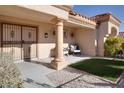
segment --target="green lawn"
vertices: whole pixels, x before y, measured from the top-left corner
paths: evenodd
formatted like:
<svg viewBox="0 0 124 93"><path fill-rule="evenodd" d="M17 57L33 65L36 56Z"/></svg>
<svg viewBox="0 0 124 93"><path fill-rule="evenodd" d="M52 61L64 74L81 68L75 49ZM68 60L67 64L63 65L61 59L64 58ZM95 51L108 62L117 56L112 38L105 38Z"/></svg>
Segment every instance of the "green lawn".
<svg viewBox="0 0 124 93"><path fill-rule="evenodd" d="M90 73L104 78L112 81L116 81L117 79L121 74L124 70L124 61L106 60L108 59L89 59L75 63L71 65L70 66L80 70L82 70Z"/></svg>

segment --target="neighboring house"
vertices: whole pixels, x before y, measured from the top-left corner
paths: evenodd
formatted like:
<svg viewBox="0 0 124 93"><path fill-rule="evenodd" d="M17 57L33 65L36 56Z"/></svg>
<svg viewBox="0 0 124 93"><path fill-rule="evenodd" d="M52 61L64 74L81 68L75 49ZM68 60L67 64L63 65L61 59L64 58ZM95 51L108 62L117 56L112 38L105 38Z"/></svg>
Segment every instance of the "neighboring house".
<svg viewBox="0 0 124 93"><path fill-rule="evenodd" d="M63 68L67 66L67 62L65 62L63 55L63 47L65 47L69 45L70 44L74 44L74 43L78 44L81 50L82 55L93 56L104 56L104 42L107 36L115 36L118 34L119 30L119 26L121 22L115 17L112 14L108 13L103 14L99 15L89 18L73 12L71 11L73 6L65 5L12 5L5 5L7 6L1 5L0 8L0 34L1 32L0 39L1 43L0 44L1 48L0 51L4 52L8 52L13 51L13 58L16 60L22 60L26 58L36 58L41 59L50 57L54 54L55 54L55 58L51 63L51 64L54 68L58 70ZM63 35L64 32L64 37Z"/></svg>
<svg viewBox="0 0 124 93"><path fill-rule="evenodd" d="M124 32L119 32L118 37L123 38L124 38Z"/></svg>

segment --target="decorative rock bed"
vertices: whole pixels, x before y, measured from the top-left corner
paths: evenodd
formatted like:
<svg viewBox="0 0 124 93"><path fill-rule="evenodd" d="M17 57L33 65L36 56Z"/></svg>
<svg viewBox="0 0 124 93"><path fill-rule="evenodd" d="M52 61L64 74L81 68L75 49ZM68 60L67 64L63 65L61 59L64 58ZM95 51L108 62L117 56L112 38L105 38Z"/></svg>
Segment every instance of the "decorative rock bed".
<svg viewBox="0 0 124 93"><path fill-rule="evenodd" d="M97 77L97 76L92 75L83 71L78 70L70 67L68 67L62 70L51 73L46 76L56 85L54 86L65 88L101 88L99 87L104 88L110 88L115 87L115 85L107 81L103 80L102 79Z"/></svg>

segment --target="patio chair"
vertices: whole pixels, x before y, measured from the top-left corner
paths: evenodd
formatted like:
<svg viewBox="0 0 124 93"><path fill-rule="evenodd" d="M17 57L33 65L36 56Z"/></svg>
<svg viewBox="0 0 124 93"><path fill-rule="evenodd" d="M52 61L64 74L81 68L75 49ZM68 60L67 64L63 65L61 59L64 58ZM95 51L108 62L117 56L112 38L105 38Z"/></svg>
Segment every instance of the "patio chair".
<svg viewBox="0 0 124 93"><path fill-rule="evenodd" d="M72 53L73 55L76 54L80 54L81 56L81 51L78 45L76 44L72 45L70 45L70 50L69 50L71 55Z"/></svg>

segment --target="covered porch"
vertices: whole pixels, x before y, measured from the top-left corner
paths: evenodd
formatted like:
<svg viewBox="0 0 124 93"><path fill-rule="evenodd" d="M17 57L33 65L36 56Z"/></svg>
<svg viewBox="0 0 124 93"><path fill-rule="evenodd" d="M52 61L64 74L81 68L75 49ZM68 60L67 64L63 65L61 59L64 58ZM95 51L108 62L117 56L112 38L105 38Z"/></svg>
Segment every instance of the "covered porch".
<svg viewBox="0 0 124 93"><path fill-rule="evenodd" d="M76 43L80 47L82 55L93 56L95 56L96 48L96 33L95 29L96 25L95 22L91 21L90 19L84 18L78 15L74 16L70 14L69 15L69 10L58 9L58 8L53 6L49 7L56 11L54 15L49 11L45 12L40 10L45 7L26 6L0 6L0 23L3 24L9 23L10 24L6 30L3 31L3 25L1 25L1 51L5 52L16 51L14 55L13 53L14 58L23 60L25 57L24 55L32 60L33 58L37 58L39 60L50 58L51 56L55 56L54 57L51 61L50 59L51 64L54 69L59 70L67 66L68 64L68 60L64 57L63 48ZM22 32L23 25L36 27L37 31L36 36L32 36L35 35L29 31L31 30L26 30L24 31L26 36L23 36ZM4 36L7 38L4 45L4 37L2 36L5 31L8 33ZM78 57L74 59L70 56L66 58L69 59L73 59L70 61L77 61ZM17 27L12 27L16 25L15 24L19 25L20 30L14 29ZM13 36L11 32L15 32L19 32ZM22 47L24 43L26 48ZM10 30L8 30L10 25ZM10 38L9 36L8 38L9 34L10 32ZM57 15L57 14L61 14L62 15ZM34 43L33 39L34 40L36 41ZM5 44L9 44L10 45L5 45ZM33 45L34 46L36 47L34 49ZM11 40L13 41L8 41ZM21 45L16 45L19 44Z"/></svg>

